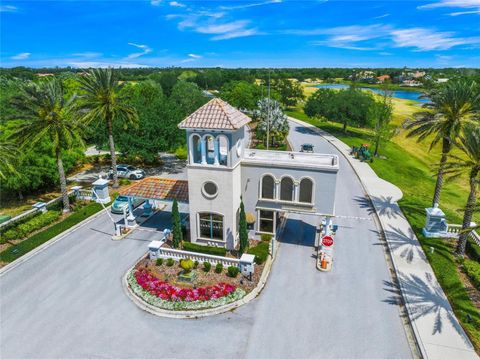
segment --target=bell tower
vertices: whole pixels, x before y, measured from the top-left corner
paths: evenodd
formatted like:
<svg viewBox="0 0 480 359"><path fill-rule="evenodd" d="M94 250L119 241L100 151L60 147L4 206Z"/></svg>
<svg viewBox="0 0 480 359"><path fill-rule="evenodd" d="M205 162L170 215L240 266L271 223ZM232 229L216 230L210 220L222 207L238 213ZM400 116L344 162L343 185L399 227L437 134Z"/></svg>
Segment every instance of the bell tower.
<svg viewBox="0 0 480 359"><path fill-rule="evenodd" d="M241 171L240 164L246 144L245 131L245 126L251 119L222 100L214 98L196 111L179 124L179 128L185 129L187 133L188 161L187 169L189 188L189 205L191 242L234 249L238 241L238 213L240 205L241 185Z"/></svg>

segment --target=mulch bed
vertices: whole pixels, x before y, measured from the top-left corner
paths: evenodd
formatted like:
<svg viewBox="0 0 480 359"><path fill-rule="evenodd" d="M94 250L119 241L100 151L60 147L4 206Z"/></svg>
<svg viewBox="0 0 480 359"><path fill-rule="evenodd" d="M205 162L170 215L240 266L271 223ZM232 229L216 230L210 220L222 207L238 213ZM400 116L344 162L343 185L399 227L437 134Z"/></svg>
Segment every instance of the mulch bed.
<svg viewBox="0 0 480 359"><path fill-rule="evenodd" d="M155 260L150 260L147 256L137 264L136 268L145 268L154 276L161 280L175 285L179 287L191 288L192 286L199 287L212 286L221 283L227 283L243 289L248 293L256 287L263 271L264 265L255 265L255 270L251 281L239 273L236 278L232 278L227 275L227 268L224 267L222 273L215 273L215 267L213 264L209 272L205 272L203 269L203 264L199 263L198 268L193 270L196 271L197 277L193 285L177 281L177 277L183 271L178 262L175 262L173 266L166 266L166 260L164 260L162 265L157 266Z"/></svg>

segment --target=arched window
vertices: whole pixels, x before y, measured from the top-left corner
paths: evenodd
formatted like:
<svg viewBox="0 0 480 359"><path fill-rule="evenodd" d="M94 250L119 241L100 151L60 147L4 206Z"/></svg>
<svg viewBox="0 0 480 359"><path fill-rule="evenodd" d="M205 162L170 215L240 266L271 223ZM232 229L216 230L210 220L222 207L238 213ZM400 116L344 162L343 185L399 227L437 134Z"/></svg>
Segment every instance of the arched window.
<svg viewBox="0 0 480 359"><path fill-rule="evenodd" d="M202 159L201 150L201 143L200 136L196 135L193 135L192 140L191 146L192 156L192 162L200 164Z"/></svg>
<svg viewBox="0 0 480 359"><path fill-rule="evenodd" d="M274 199L274 196L275 182L273 177L269 175L265 175L262 179L261 188L261 198L268 199Z"/></svg>
<svg viewBox="0 0 480 359"><path fill-rule="evenodd" d="M281 181L280 188L281 186L280 195L280 200L287 201L293 201L294 184L292 178L288 177L284 177Z"/></svg>
<svg viewBox="0 0 480 359"><path fill-rule="evenodd" d="M228 144L228 139L224 136L220 135L222 136L217 137L217 138L219 142L219 164L222 165L227 166L228 164L228 155L229 151Z"/></svg>
<svg viewBox="0 0 480 359"><path fill-rule="evenodd" d="M223 216L219 214L213 213L199 213L199 229L200 237L203 238L210 239L223 240Z"/></svg>
<svg viewBox="0 0 480 359"><path fill-rule="evenodd" d="M299 198L299 202L307 203L311 203L313 202L312 198L313 190L313 181L308 178L303 178L300 183Z"/></svg>

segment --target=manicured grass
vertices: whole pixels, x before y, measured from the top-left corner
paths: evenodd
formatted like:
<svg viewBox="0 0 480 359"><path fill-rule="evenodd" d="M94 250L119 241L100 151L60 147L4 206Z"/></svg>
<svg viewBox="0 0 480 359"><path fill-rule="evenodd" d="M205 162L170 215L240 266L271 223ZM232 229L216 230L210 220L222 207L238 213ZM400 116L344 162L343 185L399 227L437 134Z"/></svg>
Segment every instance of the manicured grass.
<svg viewBox="0 0 480 359"><path fill-rule="evenodd" d="M259 264L259 265L263 263L267 260L269 253L269 242L267 241L260 241L256 246L248 249L246 253L255 255L255 263Z"/></svg>
<svg viewBox="0 0 480 359"><path fill-rule="evenodd" d="M457 271L458 264L448 243L442 240L425 238L421 232L425 219L425 213L424 208L431 206L431 201L435 184L434 169L438 156L424 151L420 152L409 153L407 141L402 145L395 143L395 138L382 147L380 153L386 159L376 158L370 165L380 177L398 186L402 191L404 195L399 204L421 243L440 284L444 290L458 318L474 344L476 350L480 351L480 313L470 299ZM469 190L464 185L465 179L445 183L442 191L441 206L445 213L449 223L461 223L461 209L465 206ZM312 124L332 134L350 146L365 143L371 143L369 130L357 129L350 128L345 134L338 123L323 122L310 118L300 111L294 111L287 114L291 116ZM480 219L480 215L476 213L474 221L478 223ZM434 252L430 254L430 247L436 248ZM405 139L411 143L415 139Z"/></svg>
<svg viewBox="0 0 480 359"><path fill-rule="evenodd" d="M45 230L40 232L25 240L5 250L0 253L0 261L5 262L11 262L58 235L96 213L103 209L102 205L94 202L81 208L77 211L67 217L62 221L52 226Z"/></svg>

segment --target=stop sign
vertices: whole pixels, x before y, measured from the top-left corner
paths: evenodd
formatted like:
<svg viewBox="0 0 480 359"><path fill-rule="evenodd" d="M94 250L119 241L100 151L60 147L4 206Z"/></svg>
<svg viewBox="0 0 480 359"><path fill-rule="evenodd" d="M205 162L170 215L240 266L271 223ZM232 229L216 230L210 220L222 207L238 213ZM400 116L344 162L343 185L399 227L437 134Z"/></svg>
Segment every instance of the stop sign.
<svg viewBox="0 0 480 359"><path fill-rule="evenodd" d="M322 238L322 245L327 246L325 247L329 247L333 245L334 241L332 237L327 235Z"/></svg>

